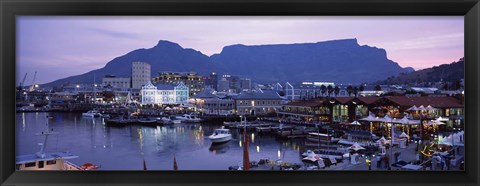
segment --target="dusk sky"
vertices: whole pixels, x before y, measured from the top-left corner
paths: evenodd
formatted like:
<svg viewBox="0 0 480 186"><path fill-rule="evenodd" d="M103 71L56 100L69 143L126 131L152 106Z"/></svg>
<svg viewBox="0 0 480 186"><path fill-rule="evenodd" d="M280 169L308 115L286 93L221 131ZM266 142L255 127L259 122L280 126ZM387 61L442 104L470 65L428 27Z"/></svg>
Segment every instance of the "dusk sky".
<svg viewBox="0 0 480 186"><path fill-rule="evenodd" d="M103 67L112 59L139 48L150 48L156 45L159 40L167 40L177 43L185 48L192 48L209 56L216 53L220 53L224 46L236 44L254 45L269 44L309 43L330 40L356 38L360 45L367 45L385 49L388 58L398 63L403 67L412 67L416 70L453 62L464 56L464 16L409 17L391 16L347 17L330 17L326 16L308 17L303 16L291 17L187 17L162 16L150 17L139 16L129 17L108 17L70 16L66 17L40 16L19 16L17 20L17 82L22 81L24 74L28 73L26 84L30 85L34 72L38 71L36 83L47 83L58 79L80 74Z"/></svg>

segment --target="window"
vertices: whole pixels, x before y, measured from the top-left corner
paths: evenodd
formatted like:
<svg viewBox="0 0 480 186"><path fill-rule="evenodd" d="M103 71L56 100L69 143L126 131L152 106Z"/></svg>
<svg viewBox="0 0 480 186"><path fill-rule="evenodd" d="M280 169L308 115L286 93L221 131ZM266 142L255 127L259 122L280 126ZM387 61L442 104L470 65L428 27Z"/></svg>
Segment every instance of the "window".
<svg viewBox="0 0 480 186"><path fill-rule="evenodd" d="M36 162L28 162L30 163L27 163L26 162L25 167L32 167L36 166Z"/></svg>
<svg viewBox="0 0 480 186"><path fill-rule="evenodd" d="M45 162L43 161L39 161L38 168L44 168L44 166Z"/></svg>

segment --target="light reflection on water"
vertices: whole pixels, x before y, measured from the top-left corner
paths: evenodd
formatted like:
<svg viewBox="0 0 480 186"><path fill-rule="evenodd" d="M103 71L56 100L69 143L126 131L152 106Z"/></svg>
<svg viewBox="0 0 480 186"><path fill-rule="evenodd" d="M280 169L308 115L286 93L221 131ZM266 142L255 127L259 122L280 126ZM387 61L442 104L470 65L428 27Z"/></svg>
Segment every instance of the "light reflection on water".
<svg viewBox="0 0 480 186"><path fill-rule="evenodd" d="M46 124L46 114L51 115L55 118L49 120L50 127L60 135L50 136L47 147L47 152L64 151L69 151L81 158L70 160L79 166L87 162L102 165L101 170L143 170L143 157L149 170L173 170L173 155L174 153L180 170L227 170L229 166L236 165L242 161L243 154L242 131L232 130L232 141L222 144L211 144L207 137L222 125L205 123L199 124L177 124L173 126L160 126L152 127L130 126L119 128L106 126L103 118L88 118L82 117L81 113L18 113L17 118L16 153L20 155L35 153L39 150L37 143L41 142L43 138L34 134L45 130ZM297 141L281 141L273 136L250 133L248 135L251 139L249 147L250 161L267 158L274 160L282 158L286 161L297 163L301 162L300 156L301 142Z"/></svg>

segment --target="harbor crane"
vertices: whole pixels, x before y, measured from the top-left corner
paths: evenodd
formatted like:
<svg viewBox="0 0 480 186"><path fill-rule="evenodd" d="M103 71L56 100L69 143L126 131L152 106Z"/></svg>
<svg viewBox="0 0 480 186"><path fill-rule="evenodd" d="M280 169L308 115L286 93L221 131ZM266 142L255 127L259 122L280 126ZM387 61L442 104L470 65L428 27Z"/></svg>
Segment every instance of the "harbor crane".
<svg viewBox="0 0 480 186"><path fill-rule="evenodd" d="M31 86L30 87L29 91L32 92L34 90L35 86L35 81L37 72L35 71Z"/></svg>
<svg viewBox="0 0 480 186"><path fill-rule="evenodd" d="M28 73L25 73L25 74L22 81L20 83L18 88L16 89L20 90L23 90L23 87Z"/></svg>

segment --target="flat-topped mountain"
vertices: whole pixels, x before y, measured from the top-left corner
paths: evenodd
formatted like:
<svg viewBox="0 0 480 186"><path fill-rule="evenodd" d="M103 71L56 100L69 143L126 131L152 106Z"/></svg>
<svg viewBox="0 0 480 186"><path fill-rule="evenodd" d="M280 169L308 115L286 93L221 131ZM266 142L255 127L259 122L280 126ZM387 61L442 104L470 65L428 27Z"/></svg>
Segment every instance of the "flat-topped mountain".
<svg viewBox="0 0 480 186"><path fill-rule="evenodd" d="M410 73L412 68L402 68L396 63L388 59L386 50L365 45L359 45L356 39L346 39L313 43L283 44L247 46L238 44L224 47L221 53L210 56L205 55L193 49L184 48L173 42L161 40L152 48L135 50L111 60L102 68L78 75L65 78L46 84L46 86L56 86L68 83L93 83L94 74L99 79L104 76L112 74L127 77L131 76L131 64L137 60L151 64L151 74L153 78L161 71L198 72L201 76L216 72L220 74L227 73L251 78L255 81L261 82L330 81L341 83L350 83L373 82L403 73ZM102 80L96 80L97 84Z"/></svg>

